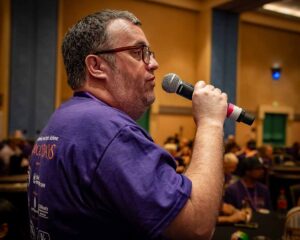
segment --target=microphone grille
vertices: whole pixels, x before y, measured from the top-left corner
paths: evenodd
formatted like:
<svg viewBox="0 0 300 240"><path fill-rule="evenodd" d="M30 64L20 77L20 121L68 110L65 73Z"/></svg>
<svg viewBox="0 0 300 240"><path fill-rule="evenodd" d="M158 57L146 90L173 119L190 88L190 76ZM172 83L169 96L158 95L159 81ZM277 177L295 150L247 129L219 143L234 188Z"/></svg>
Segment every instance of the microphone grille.
<svg viewBox="0 0 300 240"><path fill-rule="evenodd" d="M177 90L181 83L179 76L174 73L169 73L164 76L162 83L162 88L167 92L172 93L176 93Z"/></svg>

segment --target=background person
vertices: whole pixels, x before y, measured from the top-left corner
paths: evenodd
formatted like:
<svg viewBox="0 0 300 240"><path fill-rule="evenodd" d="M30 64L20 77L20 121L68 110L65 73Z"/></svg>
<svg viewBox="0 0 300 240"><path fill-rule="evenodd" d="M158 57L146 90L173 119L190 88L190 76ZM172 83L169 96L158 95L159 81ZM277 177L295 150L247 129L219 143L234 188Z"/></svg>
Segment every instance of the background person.
<svg viewBox="0 0 300 240"><path fill-rule="evenodd" d="M224 174L225 180L224 187L226 188L230 185L236 182L239 178L238 176L234 175L234 173L237 167L239 161L236 155L232 153L226 153L224 156Z"/></svg>
<svg viewBox="0 0 300 240"><path fill-rule="evenodd" d="M227 203L223 203L218 217L218 223L220 224L229 223L248 222L250 221L252 214L252 210L249 208L244 208L240 210L236 208L232 205Z"/></svg>
<svg viewBox="0 0 300 240"><path fill-rule="evenodd" d="M84 17L68 31L63 41L63 56L70 86L74 91L74 96L54 112L35 144L30 161L29 204L32 239L39 239L142 239L161 239L165 237L172 239L209 239L213 233L221 200L223 183L223 126L227 109L227 96L218 89L201 81L196 83L192 101L194 119L197 127L191 164L184 175L175 172L176 165L173 157L162 148L155 144L149 135L135 122L154 101L155 70L159 67L139 21L134 15L126 11L107 10Z"/></svg>
<svg viewBox="0 0 300 240"><path fill-rule="evenodd" d="M218 218L218 223L221 224L233 223L242 222L248 222L251 218L252 214L252 210L248 207L249 208L236 209L233 205L223 202L221 206ZM224 190L229 186L239 180L239 178L232 173L235 171L238 164L238 159L236 155L232 153L226 153L223 158L224 164Z"/></svg>
<svg viewBox="0 0 300 240"><path fill-rule="evenodd" d="M16 209L11 202L5 199L0 198L0 240L15 240L24 239L25 236L21 229L18 213Z"/></svg>
<svg viewBox="0 0 300 240"><path fill-rule="evenodd" d="M266 185L259 182L264 175L264 167L262 162L256 157L251 157L243 160L242 167L242 176L240 180L233 184L227 187L225 191L224 198L224 202L228 203L232 205L236 208L241 209L247 205L254 211L258 211L261 209L265 209L272 210L272 207L269 190Z"/></svg>

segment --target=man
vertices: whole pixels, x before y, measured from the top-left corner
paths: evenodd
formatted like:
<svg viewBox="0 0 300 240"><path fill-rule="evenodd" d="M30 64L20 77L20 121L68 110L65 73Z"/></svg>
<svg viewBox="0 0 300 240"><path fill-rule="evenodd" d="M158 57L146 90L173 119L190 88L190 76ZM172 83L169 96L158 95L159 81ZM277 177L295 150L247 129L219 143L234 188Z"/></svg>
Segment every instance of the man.
<svg viewBox="0 0 300 240"><path fill-rule="evenodd" d="M244 208L240 210L234 207L233 205L223 202L221 205L218 219L218 223L222 224L227 223L248 222L251 218L252 212L250 208ZM224 191L229 185L233 184L239 180L238 176L233 175L233 173L236 169L238 163L238 159L236 155L233 153L226 153L223 158L224 164L223 163L224 169Z"/></svg>
<svg viewBox="0 0 300 240"><path fill-rule="evenodd" d="M225 191L224 200L226 203L231 204L235 207L239 209L247 206L244 205L248 205L253 211L260 211L264 209L272 210L272 206L271 201L270 194L267 186L258 181L263 178L264 172L264 167L262 162L256 157L252 157L248 158L245 158L242 163L242 176L240 180L233 184L227 187Z"/></svg>
<svg viewBox="0 0 300 240"><path fill-rule="evenodd" d="M218 223L221 224L233 223L244 222L249 222L251 218L252 214L252 212L250 208L245 208L240 210L231 205L232 204L223 203L221 206L220 213L218 219Z"/></svg>
<svg viewBox="0 0 300 240"><path fill-rule="evenodd" d="M30 164L29 207L32 237L40 239L105 239L209 239L214 229L222 193L223 174L222 157L223 123L226 115L227 103L227 96L219 90L200 81L196 84L193 99L193 112L197 130L195 140L195 147L190 168L185 175L176 174L176 165L172 156L153 142L149 135L140 128L135 122L155 100L154 92L155 80L154 71L159 67L137 17L126 11L107 10L84 17L69 30L64 39L62 48L69 84L74 91L74 96L55 111L36 143L33 150Z"/></svg>
<svg viewBox="0 0 300 240"><path fill-rule="evenodd" d="M224 156L224 176L225 180L224 187L226 188L230 185L234 183L239 179L238 176L237 176L233 174L235 171L237 167L239 161L237 157L234 153L226 153Z"/></svg>

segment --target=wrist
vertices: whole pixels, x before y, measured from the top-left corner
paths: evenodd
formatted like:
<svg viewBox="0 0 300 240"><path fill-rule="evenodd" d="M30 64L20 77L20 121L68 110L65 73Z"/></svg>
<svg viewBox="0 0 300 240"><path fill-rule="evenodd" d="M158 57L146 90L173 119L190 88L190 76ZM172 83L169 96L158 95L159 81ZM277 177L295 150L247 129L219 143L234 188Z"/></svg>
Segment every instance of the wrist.
<svg viewBox="0 0 300 240"><path fill-rule="evenodd" d="M197 122L197 127L200 128L207 128L205 129L213 128L223 130L224 121L215 120L209 119L202 119Z"/></svg>

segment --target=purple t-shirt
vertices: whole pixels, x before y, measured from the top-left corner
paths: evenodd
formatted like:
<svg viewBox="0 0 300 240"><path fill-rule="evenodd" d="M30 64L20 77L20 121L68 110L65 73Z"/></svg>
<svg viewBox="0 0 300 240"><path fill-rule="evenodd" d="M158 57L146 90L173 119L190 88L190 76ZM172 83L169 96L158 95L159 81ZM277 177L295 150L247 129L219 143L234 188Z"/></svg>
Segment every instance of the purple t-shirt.
<svg viewBox="0 0 300 240"><path fill-rule="evenodd" d="M150 136L129 117L122 112L109 106L86 93L81 92L57 109L35 143L30 160L28 196L31 233L33 239L70 239L74 240L91 239L162 239L162 232L184 206L191 193L191 183L189 179L175 172L176 164L171 155L154 143Z"/></svg>
<svg viewBox="0 0 300 240"><path fill-rule="evenodd" d="M225 191L224 198L224 202L231 204L240 210L243 206L244 202L247 202L253 210L257 210L262 208L272 210L272 207L270 195L268 188L263 184L258 182L256 183L254 188L246 188L243 184L241 180L238 181L228 186Z"/></svg>

